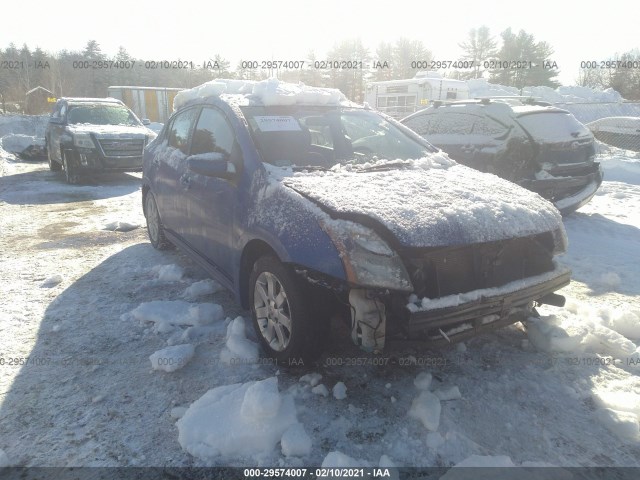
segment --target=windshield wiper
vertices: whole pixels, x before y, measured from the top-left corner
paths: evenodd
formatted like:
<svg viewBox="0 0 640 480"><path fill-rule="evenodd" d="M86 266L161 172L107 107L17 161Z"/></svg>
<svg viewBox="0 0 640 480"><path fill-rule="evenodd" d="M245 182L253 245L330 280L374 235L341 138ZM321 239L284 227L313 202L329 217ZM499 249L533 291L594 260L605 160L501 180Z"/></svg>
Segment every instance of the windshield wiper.
<svg viewBox="0 0 640 480"><path fill-rule="evenodd" d="M378 164L366 167L362 167L357 170L359 172L363 172L382 171L394 169L399 168L404 168L408 166L408 163L404 161L397 161L395 162L390 162Z"/></svg>

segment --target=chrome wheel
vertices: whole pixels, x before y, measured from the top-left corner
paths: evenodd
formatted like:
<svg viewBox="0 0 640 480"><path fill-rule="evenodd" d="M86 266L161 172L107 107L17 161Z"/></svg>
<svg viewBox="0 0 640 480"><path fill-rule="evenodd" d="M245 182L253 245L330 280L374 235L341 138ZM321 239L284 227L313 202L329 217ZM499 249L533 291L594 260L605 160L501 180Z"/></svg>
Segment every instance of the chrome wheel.
<svg viewBox="0 0 640 480"><path fill-rule="evenodd" d="M254 288L254 309L260 333L271 349L280 352L287 348L291 339L292 329L291 311L287 294L280 280L272 272L263 272L257 277Z"/></svg>

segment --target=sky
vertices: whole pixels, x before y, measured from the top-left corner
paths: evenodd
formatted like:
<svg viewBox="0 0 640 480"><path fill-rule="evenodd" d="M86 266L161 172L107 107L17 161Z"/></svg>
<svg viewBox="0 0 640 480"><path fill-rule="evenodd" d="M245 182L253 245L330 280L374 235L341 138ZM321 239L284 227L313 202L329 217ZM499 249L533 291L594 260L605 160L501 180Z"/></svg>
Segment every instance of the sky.
<svg viewBox="0 0 640 480"><path fill-rule="evenodd" d="M392 42L402 37L420 40L433 52L436 60L455 61L463 54L458 44L465 40L470 29L485 25L498 40L500 33L510 26L515 33L522 29L551 45L555 51L553 58L561 71L560 80L565 85L574 84L581 61L603 60L638 47L636 5L633 1L609 0L604 7L590 2L561 2L557 0L505 1L472 0L436 1L397 0L386 2L351 0L317 0L313 2L298 0L223 2L161 2L110 0L102 4L72 0L46 5L34 0L6 0L2 9L3 25L0 34L0 48L4 48L11 42L51 52L83 49L89 39L95 39L107 55L114 55L121 45L133 56L147 60L160 59L193 61L198 64L218 54L235 64L242 60L300 60L312 49L320 59L340 40L358 37L373 53L380 42Z"/></svg>

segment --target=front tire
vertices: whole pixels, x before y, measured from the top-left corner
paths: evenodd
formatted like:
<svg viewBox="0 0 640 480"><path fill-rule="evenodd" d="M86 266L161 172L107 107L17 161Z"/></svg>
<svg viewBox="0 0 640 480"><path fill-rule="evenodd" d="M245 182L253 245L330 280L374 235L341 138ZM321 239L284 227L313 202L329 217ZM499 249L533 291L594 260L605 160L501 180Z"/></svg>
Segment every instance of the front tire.
<svg viewBox="0 0 640 480"><path fill-rule="evenodd" d="M293 273L276 258L270 255L259 258L254 264L249 281L249 299L255 332L262 347L269 357L290 366L300 366L318 356L323 346L322 340L317 333L321 331L320 319L313 315L310 309L312 303L309 298L309 290L302 279L296 278Z"/></svg>
<svg viewBox="0 0 640 480"><path fill-rule="evenodd" d="M145 197L144 212L147 222L147 230L150 241L153 247L159 250L163 250L170 249L172 245L166 238L163 225L160 218L159 213L155 199L152 193L148 191Z"/></svg>
<svg viewBox="0 0 640 480"><path fill-rule="evenodd" d="M47 153L49 168L52 171L59 171L62 169L62 165L52 158L52 149L51 142L47 142Z"/></svg>
<svg viewBox="0 0 640 480"><path fill-rule="evenodd" d="M62 156L62 167L64 171L65 177L67 183L75 185L80 182L80 176L75 166L69 160L66 154L65 155L63 151Z"/></svg>

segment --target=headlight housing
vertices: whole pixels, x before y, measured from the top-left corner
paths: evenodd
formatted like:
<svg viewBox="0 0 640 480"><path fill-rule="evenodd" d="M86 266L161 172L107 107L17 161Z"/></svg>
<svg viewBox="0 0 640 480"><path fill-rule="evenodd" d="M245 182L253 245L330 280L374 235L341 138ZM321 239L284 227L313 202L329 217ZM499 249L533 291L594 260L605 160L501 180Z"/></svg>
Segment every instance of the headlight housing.
<svg viewBox="0 0 640 480"><path fill-rule="evenodd" d="M331 220L321 222L322 229L329 235L339 252L344 266L348 281L357 286L412 292L413 287L403 262L394 250L390 248L384 240L372 230L361 225L349 221L339 220Z"/></svg>
<svg viewBox="0 0 640 480"><path fill-rule="evenodd" d="M76 147L83 148L94 149L94 143L89 133L73 133L73 142Z"/></svg>
<svg viewBox="0 0 640 480"><path fill-rule="evenodd" d="M567 249L568 243L568 239L564 227L560 226L552 232L552 235L554 244L553 255L560 255L565 253Z"/></svg>

